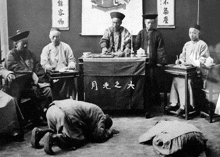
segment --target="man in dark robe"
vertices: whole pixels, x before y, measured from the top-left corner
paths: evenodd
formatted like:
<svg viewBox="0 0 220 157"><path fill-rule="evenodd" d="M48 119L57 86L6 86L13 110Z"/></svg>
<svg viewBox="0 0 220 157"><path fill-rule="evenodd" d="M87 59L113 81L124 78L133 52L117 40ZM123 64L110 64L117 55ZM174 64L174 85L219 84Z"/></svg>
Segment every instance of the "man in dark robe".
<svg viewBox="0 0 220 157"><path fill-rule="evenodd" d="M145 86L145 90L144 94L145 100L145 109L146 113L145 114L146 118L149 118L153 115L150 115L151 105L160 103L160 99L158 83L158 79L156 76L156 70L163 65L167 63L167 58L165 50L164 41L162 35L158 30L153 27L153 25L157 16L157 14L145 14L147 15L143 15L144 21L146 28L142 29L137 35L135 41L135 50L137 50L140 48L145 50L145 54L149 57L149 63L147 63L146 67L146 71L145 76L146 74Z"/></svg>
<svg viewBox="0 0 220 157"><path fill-rule="evenodd" d="M18 101L20 101L22 97L28 97L32 99L33 110L31 111L37 111L32 113L33 114L38 114L36 115L32 115L31 117L34 123L38 123L40 119L39 117L43 117L48 107L48 105L53 101L51 88L49 87L49 83L43 82L45 81L44 79L40 79L39 74L42 76L42 70L43 70L38 63L36 59L36 57L28 48L28 40L27 38L29 34L29 31L22 32L18 31L17 34L9 38L14 42L14 47L8 54L6 61L6 68L11 71L13 71L16 75L16 79L12 82L11 86L13 89L10 94L15 97L16 97ZM19 76L22 76L20 80ZM27 76L27 77L23 77L23 76ZM30 77L28 77L29 74Z"/></svg>
<svg viewBox="0 0 220 157"><path fill-rule="evenodd" d="M37 148L41 147L39 143L41 139L45 134L46 138L44 146L44 151L48 154L52 155L54 153L51 146L55 143L62 149L74 149L81 146L86 142L90 141L95 142L103 142L111 138L115 134L119 133L118 131L110 128L113 124L112 120L108 115L104 114L101 108L94 104L81 101L78 101L70 99L66 99L64 100L54 101L50 106L48 110L46 115L49 128L45 130L38 128L34 128L32 131L31 143L33 147Z"/></svg>

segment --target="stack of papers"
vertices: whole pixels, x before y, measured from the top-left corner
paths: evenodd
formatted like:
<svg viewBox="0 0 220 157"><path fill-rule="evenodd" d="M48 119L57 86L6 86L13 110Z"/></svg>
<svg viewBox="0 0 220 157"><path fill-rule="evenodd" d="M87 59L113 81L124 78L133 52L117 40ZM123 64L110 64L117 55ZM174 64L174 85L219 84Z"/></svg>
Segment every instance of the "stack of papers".
<svg viewBox="0 0 220 157"><path fill-rule="evenodd" d="M75 72L75 70L64 69L60 69L59 72Z"/></svg>

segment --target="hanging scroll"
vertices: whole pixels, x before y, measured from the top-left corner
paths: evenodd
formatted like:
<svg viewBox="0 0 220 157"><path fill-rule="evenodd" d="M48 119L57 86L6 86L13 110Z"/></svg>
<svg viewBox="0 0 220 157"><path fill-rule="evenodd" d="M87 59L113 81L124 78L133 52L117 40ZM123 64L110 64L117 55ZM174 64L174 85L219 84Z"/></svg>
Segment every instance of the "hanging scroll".
<svg viewBox="0 0 220 157"><path fill-rule="evenodd" d="M52 27L56 27L62 30L69 30L69 0L52 0Z"/></svg>
<svg viewBox="0 0 220 157"><path fill-rule="evenodd" d="M174 13L175 0L157 0L157 4L158 20L158 26L156 27L161 28L175 28L175 22L174 18L176 17L174 15L175 11Z"/></svg>

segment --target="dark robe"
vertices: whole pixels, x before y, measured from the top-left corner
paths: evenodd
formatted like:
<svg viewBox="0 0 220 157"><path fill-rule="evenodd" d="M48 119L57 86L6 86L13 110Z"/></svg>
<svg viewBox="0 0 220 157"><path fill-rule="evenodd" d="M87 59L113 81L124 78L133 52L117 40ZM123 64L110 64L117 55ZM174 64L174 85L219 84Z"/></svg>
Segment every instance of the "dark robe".
<svg viewBox="0 0 220 157"><path fill-rule="evenodd" d="M144 29L137 34L135 41L135 51L139 49L140 48L144 49L146 54L148 51L149 61L146 65L146 71L145 76L146 74L145 89L144 95L145 99L145 110L149 111L150 107L149 105L152 104L156 104L160 103L160 99L158 83L158 79L157 75L160 73L161 74L161 70L163 70L163 68L159 67L158 69L157 65L163 65L167 63L167 57L166 55L164 41L162 35L158 30L154 29L152 29L147 32L147 31L148 30ZM149 50L148 48L149 45ZM161 79L161 75L160 76Z"/></svg>
<svg viewBox="0 0 220 157"><path fill-rule="evenodd" d="M39 83L43 83L45 80L42 79L44 75L44 72L40 65L36 60L36 56L29 50L27 49L22 52L18 52L16 49L12 49L9 53L6 60L6 65L7 69L12 71L16 74L16 78L14 82L13 80L11 84L12 89L10 94L18 99L19 102L22 97L29 97L31 98L33 102L37 103L36 106L38 106L40 111L41 110L47 109L48 105L52 102L52 95L51 88L47 86L40 88ZM32 73L36 73L36 76L37 74L39 79L38 83L39 84L34 84L34 82L32 78ZM26 73L30 72L29 77ZM39 101L40 107L38 104Z"/></svg>
<svg viewBox="0 0 220 157"><path fill-rule="evenodd" d="M70 99L66 99L64 100L55 101L51 104L52 106L48 109L47 114L47 119L49 128L53 130L56 134L59 134L59 139L63 146L66 145L65 147L70 147L77 146L81 143L88 141L99 142L103 142L110 138L112 135L111 136L107 130L112 126L107 127L105 122L106 120L106 116L103 112L101 108L94 104L81 101L78 101Z"/></svg>

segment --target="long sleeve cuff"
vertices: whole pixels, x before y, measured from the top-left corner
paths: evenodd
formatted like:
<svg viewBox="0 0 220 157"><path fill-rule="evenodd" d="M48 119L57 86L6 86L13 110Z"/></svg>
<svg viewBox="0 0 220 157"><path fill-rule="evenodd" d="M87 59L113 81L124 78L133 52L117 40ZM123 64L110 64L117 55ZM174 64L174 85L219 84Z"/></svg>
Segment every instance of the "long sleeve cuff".
<svg viewBox="0 0 220 157"><path fill-rule="evenodd" d="M5 80L9 74L13 74L13 72L12 71L8 71L6 69L2 75Z"/></svg>

